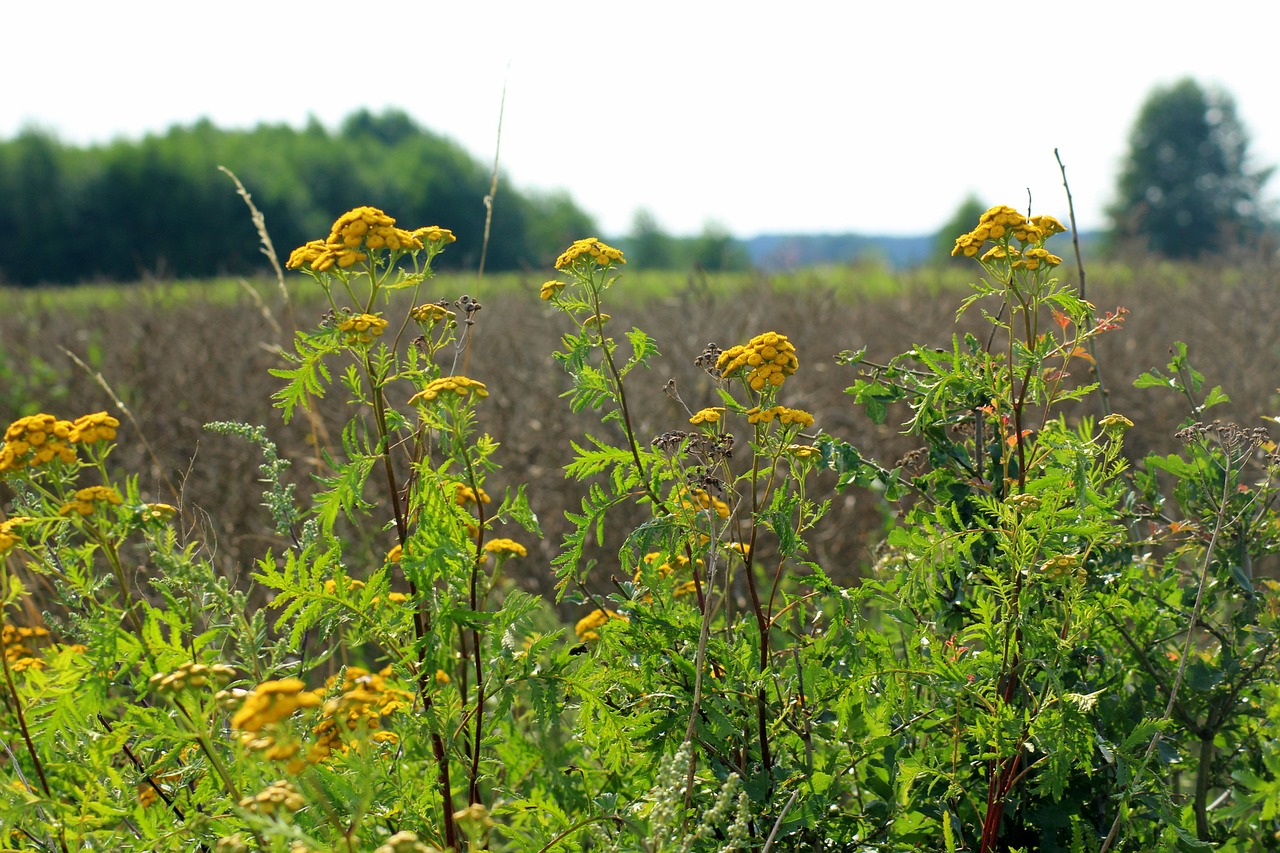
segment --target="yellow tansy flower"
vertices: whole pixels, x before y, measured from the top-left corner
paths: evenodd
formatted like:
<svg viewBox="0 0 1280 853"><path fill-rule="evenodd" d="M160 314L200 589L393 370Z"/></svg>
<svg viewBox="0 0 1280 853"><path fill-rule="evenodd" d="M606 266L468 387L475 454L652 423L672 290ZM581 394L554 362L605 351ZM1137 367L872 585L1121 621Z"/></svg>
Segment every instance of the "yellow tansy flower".
<svg viewBox="0 0 1280 853"><path fill-rule="evenodd" d="M598 640L600 636L596 629L602 626L611 619L616 619L626 622L630 622L626 617L612 610L606 610L596 609L575 624L575 633L581 641Z"/></svg>
<svg viewBox="0 0 1280 853"><path fill-rule="evenodd" d="M607 267L615 263L626 264L622 251L607 245L592 236L576 241L559 256L555 264L555 270L566 270L584 257L589 258L590 262L602 267Z"/></svg>
<svg viewBox="0 0 1280 853"><path fill-rule="evenodd" d="M491 540L484 545L484 550L500 558L504 556L512 556L523 557L527 556L527 549L519 543L509 538L496 538Z"/></svg>
<svg viewBox="0 0 1280 853"><path fill-rule="evenodd" d="M707 424L713 424L719 421L721 417L726 410L725 407L711 407L698 410L689 420L690 424L694 425Z"/></svg>

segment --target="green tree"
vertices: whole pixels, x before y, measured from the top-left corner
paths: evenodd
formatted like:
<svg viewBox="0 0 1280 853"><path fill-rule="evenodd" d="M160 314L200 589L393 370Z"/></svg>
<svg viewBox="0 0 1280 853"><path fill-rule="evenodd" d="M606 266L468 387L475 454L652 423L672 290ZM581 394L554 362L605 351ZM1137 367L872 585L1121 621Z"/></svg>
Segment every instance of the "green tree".
<svg viewBox="0 0 1280 853"><path fill-rule="evenodd" d="M1141 109L1130 138L1130 150L1119 181L1117 199L1109 211L1114 238L1142 241L1152 250L1170 257L1194 257L1243 241L1260 230L1265 218L1259 195L1273 169L1252 169L1248 161L1248 135L1237 115L1234 99L1224 91L1204 88L1191 78L1154 90Z"/></svg>
<svg viewBox="0 0 1280 853"><path fill-rule="evenodd" d="M630 237L627 242L628 255L631 263L635 264L637 268L652 269L672 269L678 266L677 257L677 242L662 227L652 212L646 209L639 209L634 215Z"/></svg>

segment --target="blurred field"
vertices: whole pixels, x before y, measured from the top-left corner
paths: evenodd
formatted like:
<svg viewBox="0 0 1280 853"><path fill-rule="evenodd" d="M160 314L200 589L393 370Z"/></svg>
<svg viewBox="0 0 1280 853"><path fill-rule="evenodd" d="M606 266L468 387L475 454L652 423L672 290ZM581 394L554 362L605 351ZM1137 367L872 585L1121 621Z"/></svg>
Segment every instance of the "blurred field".
<svg viewBox="0 0 1280 853"><path fill-rule="evenodd" d="M202 429L209 420L235 420L267 425L302 486L319 468L304 416L285 426L268 398L280 383L266 371L282 364L276 349L290 338L292 324L314 326L326 307L310 278L290 279L292 309L287 310L275 282L205 282L0 292L0 424L40 409L65 417L117 407L92 374L74 363L68 350L93 369L129 409L138 426L125 421L115 462L138 476L145 497L182 503L190 512L190 535L204 540L219 565L232 576L243 574L276 538L260 505L256 448ZM882 362L916 342L947 346L970 269L953 266L891 276L876 267L817 270L776 277L627 274L610 294L615 336L635 324L657 338L662 354L648 373L633 374L629 384L641 436L681 427L687 417L661 389L673 377L690 408L717 404L712 385L692 361L710 341L726 347L770 328L795 341L802 367L785 389L784 403L815 412L818 426L889 465L915 446L895 425L906 413L892 412L888 425L875 426L842 393L857 375L833 359L838 352L866 347L869 359ZM1173 341L1186 341L1194 365L1233 399L1208 416L1258 426L1261 417L1280 413L1276 390L1280 380L1280 269L1272 258L1228 267L1147 262L1089 269L1087 296L1102 311L1122 305L1131 310L1124 330L1102 336L1097 358L1114 409L1137 423L1127 442L1132 456L1174 449L1173 432L1190 411L1174 394L1131 387L1140 371L1165 364ZM559 396L569 382L551 358L565 322L536 297L545 273L493 277L477 285L473 277L442 277L423 288L419 302L471 293L483 302L474 339L458 371L488 383L492 396L481 406L482 426L502 443L500 470L488 481L491 494L528 481L530 501L542 522L545 539L530 545L520 581L532 590L550 590L549 564L564 530L562 511L579 505L580 489L562 477L570 438L606 429L589 413L573 416ZM814 537L815 558L835 577L850 581L869 564L885 512L871 494L852 492L832 497L833 511ZM613 566L625 519L613 518L616 529L596 555L607 573L630 574ZM344 399L323 400L321 419L334 437L347 413ZM1092 398L1076 414L1098 414L1101 403ZM367 531L371 555L388 546ZM1087 379L1087 364L1079 361L1076 378ZM976 313L964 326L980 329Z"/></svg>

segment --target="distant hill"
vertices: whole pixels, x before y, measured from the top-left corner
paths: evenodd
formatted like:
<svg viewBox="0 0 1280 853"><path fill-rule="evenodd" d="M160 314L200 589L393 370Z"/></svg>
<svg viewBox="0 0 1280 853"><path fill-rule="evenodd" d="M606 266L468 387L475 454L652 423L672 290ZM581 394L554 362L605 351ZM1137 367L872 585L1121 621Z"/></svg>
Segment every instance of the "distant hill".
<svg viewBox="0 0 1280 853"><path fill-rule="evenodd" d="M892 269L910 268L935 260L935 235L899 236L849 234L766 234L739 241L747 253L753 267L766 271L783 271L818 265L847 264L862 262L879 262ZM1082 249L1086 252L1095 245L1100 234L1081 232ZM1059 254L1072 252L1070 243L1059 236L1055 242Z"/></svg>
<svg viewBox="0 0 1280 853"><path fill-rule="evenodd" d="M893 268L912 267L928 260L934 241L931 235L909 236L879 236L855 234L765 234L742 241L754 267L767 271L782 271L817 265L854 263L860 261L879 261Z"/></svg>

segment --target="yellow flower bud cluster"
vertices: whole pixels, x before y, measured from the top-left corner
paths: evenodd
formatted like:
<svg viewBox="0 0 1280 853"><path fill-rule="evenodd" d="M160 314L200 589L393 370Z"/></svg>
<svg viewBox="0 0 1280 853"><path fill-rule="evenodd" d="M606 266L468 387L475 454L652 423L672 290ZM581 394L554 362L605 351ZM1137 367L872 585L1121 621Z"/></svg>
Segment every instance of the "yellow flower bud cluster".
<svg viewBox="0 0 1280 853"><path fill-rule="evenodd" d="M722 377L729 378L745 368L751 368L744 377L752 390L760 391L768 387L781 386L787 376L794 374L799 365L795 349L786 336L775 332L767 332L754 337L745 345L737 345L721 353L715 366Z"/></svg>
<svg viewBox="0 0 1280 853"><path fill-rule="evenodd" d="M775 418L783 425L795 425L806 428L813 425L814 417L811 413L801 410L778 406L763 408L757 406L747 410L748 424L771 423Z"/></svg>
<svg viewBox="0 0 1280 853"><path fill-rule="evenodd" d="M485 384L463 376L443 377L432 381L410 399L409 403L432 401L444 393L452 393L463 399L470 395L480 398L488 397L489 393Z"/></svg>
<svg viewBox="0 0 1280 853"><path fill-rule="evenodd" d="M420 324L428 326L446 320L453 320L455 316L454 312L448 310L440 304L428 303L413 308L410 312L411 318Z"/></svg>
<svg viewBox="0 0 1280 853"><path fill-rule="evenodd" d="M787 452L796 459L805 460L813 457L819 455L819 449L813 445L791 444L787 448Z"/></svg>
<svg viewBox="0 0 1280 853"><path fill-rule="evenodd" d="M411 236L421 241L434 244L448 244L456 241L456 237L450 230L433 225L416 229L411 232Z"/></svg>
<svg viewBox="0 0 1280 853"><path fill-rule="evenodd" d="M1037 270L1041 265L1048 266L1056 266L1062 263L1062 258L1049 252L1042 248L1031 248L1022 253L1022 257L1011 265L1015 269L1024 268L1028 270Z"/></svg>
<svg viewBox="0 0 1280 853"><path fill-rule="evenodd" d="M1056 218L1046 215L1035 216L1029 219L1012 207L1005 205L989 208L980 218L978 226L972 231L957 238L951 256L975 257L988 240L1005 240L1009 235L1024 245L1039 244L1049 237L1066 231L1065 227ZM984 260L1005 258L1006 254L989 252L983 255ZM1011 250L1010 254L1017 255L1016 250ZM1027 269L1037 269L1035 265Z"/></svg>
<svg viewBox="0 0 1280 853"><path fill-rule="evenodd" d="M725 411L725 407L711 407L702 409L697 412L688 420L691 425L714 424L718 422Z"/></svg>
<svg viewBox="0 0 1280 853"><path fill-rule="evenodd" d="M5 554L21 541L16 531L17 528L35 520L25 516L14 516L0 523L0 557Z"/></svg>
<svg viewBox="0 0 1280 853"><path fill-rule="evenodd" d="M617 619L629 623L627 617L611 610L596 609L575 624L575 633L580 641L599 640L600 636L596 629L602 626L611 619Z"/></svg>
<svg viewBox="0 0 1280 853"><path fill-rule="evenodd" d="M389 324L386 320L376 315L365 313L344 318L338 325L338 329L345 334L347 345L354 347L365 347L370 345L376 337L381 336Z"/></svg>
<svg viewBox="0 0 1280 853"><path fill-rule="evenodd" d="M57 512L62 516L70 516L75 513L84 516L88 516L94 513L99 504L117 505L122 503L122 497L114 489L104 486L92 486L77 490L74 494L74 500L63 505Z"/></svg>
<svg viewBox="0 0 1280 853"><path fill-rule="evenodd" d="M722 519L728 518L730 514L730 508L725 502L709 494L704 489L696 489L691 493L686 492L681 495L681 506L685 509L695 511L714 510L717 516Z"/></svg>
<svg viewBox="0 0 1280 853"><path fill-rule="evenodd" d="M552 279L546 281L541 285L540 292L540 298L543 300L550 300L560 292L566 286L565 282Z"/></svg>
<svg viewBox="0 0 1280 853"><path fill-rule="evenodd" d="M1082 581L1086 579L1087 575L1078 554L1063 554L1049 558L1040 568L1041 573L1049 580L1057 580L1070 575L1075 575L1077 579Z"/></svg>
<svg viewBox="0 0 1280 853"><path fill-rule="evenodd" d="M403 557L403 545L397 544L387 553L386 562L391 563L400 563Z"/></svg>
<svg viewBox="0 0 1280 853"><path fill-rule="evenodd" d="M42 669L45 665L43 660L36 656L36 652L29 643L49 637L49 632L44 627L21 627L6 623L0 631L0 646L11 670L17 672Z"/></svg>
<svg viewBox="0 0 1280 853"><path fill-rule="evenodd" d="M76 460L75 450L71 446L72 423L49 414L41 413L20 418L9 425L3 436L3 443L0 447L0 476L27 466L37 467L57 459L69 464Z"/></svg>
<svg viewBox="0 0 1280 853"><path fill-rule="evenodd" d="M214 849L216 853L250 853L250 848L242 833L237 832L231 835L219 838Z"/></svg>
<svg viewBox="0 0 1280 853"><path fill-rule="evenodd" d="M1112 413L1099 421L1099 424L1103 429L1106 434L1114 436L1123 434L1134 427L1134 422L1123 415L1116 413Z"/></svg>
<svg viewBox="0 0 1280 853"><path fill-rule="evenodd" d="M140 520L144 523L165 523L172 519L177 513L176 507L166 503L157 503L146 503L139 512Z"/></svg>
<svg viewBox="0 0 1280 853"><path fill-rule="evenodd" d="M71 443L87 444L102 441L113 441L116 437L116 431L120 424L116 418L104 411L96 413L83 415L73 422L70 438Z"/></svg>
<svg viewBox="0 0 1280 853"><path fill-rule="evenodd" d="M339 695L325 701L322 710L323 718L313 731L319 738L309 749L308 760L315 763L325 760L336 751L343 751L347 748L342 739L343 732L355 732L361 730L369 733L369 740L381 743L395 743L398 739L394 733L381 731L382 718L412 705L413 697L409 691L389 685L390 666L376 673L357 667L348 667L339 675L335 675L328 680L326 686L329 692L342 691Z"/></svg>
<svg viewBox="0 0 1280 853"><path fill-rule="evenodd" d="M381 845L374 849L373 853L441 853L438 847L425 845L416 833L407 830L398 832L391 836Z"/></svg>
<svg viewBox="0 0 1280 853"><path fill-rule="evenodd" d="M555 264L555 269L560 270L568 269L585 256L600 267L607 267L615 263L622 264L626 263L621 251L600 241L594 237L577 240L559 256Z"/></svg>
<svg viewBox="0 0 1280 853"><path fill-rule="evenodd" d="M288 781L279 780L272 783L262 791L255 795L242 798L239 803L242 809L260 815L274 815L281 811L296 812L305 805L305 801L295 786Z"/></svg>
<svg viewBox="0 0 1280 853"><path fill-rule="evenodd" d="M191 688L203 687L211 684L216 687L223 687L235 674L234 668L223 664L215 664L211 665L190 661L181 665L171 673L156 673L149 678L149 685L157 692L175 694Z"/></svg>
<svg viewBox="0 0 1280 853"><path fill-rule="evenodd" d="M491 553L498 557L506 556L512 556L523 557L527 556L527 549L521 544L509 538L496 538L487 542L484 546L484 551Z"/></svg>

